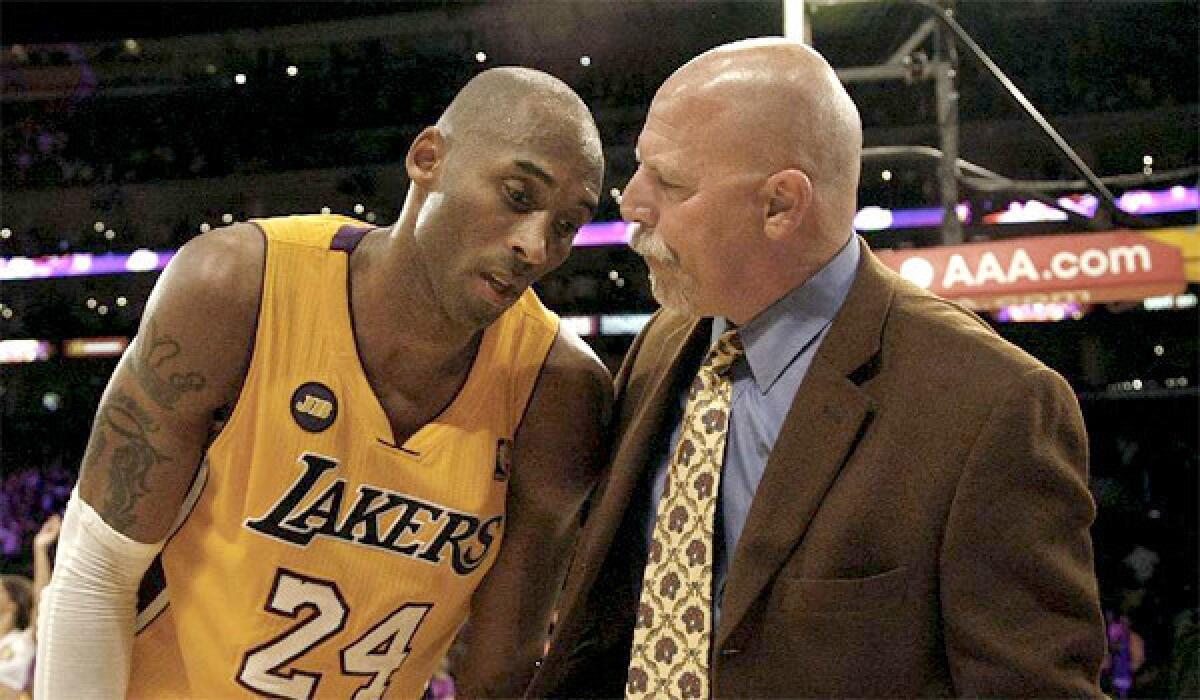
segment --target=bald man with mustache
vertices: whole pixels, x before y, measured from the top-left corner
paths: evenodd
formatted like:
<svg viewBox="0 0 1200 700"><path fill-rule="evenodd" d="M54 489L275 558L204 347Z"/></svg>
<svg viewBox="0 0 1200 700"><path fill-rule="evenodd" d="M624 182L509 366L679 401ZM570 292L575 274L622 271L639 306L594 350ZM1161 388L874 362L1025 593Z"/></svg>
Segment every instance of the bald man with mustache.
<svg viewBox="0 0 1200 700"><path fill-rule="evenodd" d="M856 108L824 58L806 46L778 38L737 42L704 53L677 70L656 92L637 144L638 168L623 194L622 214L637 226L632 245L646 260L660 309L637 337L617 377L612 469L595 494L567 582L551 651L527 692L530 697L658 697L1101 696L1097 678L1105 644L1089 532L1095 510L1087 488L1087 444L1081 414L1071 389L1059 375L999 337L974 314L911 285L881 264L852 228L860 166L861 126Z"/></svg>

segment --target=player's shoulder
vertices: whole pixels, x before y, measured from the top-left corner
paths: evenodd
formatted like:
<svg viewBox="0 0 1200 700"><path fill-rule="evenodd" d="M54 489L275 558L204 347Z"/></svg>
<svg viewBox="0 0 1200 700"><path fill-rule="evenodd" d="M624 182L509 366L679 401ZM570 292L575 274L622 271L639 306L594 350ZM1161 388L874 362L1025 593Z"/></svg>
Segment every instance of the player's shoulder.
<svg viewBox="0 0 1200 700"><path fill-rule="evenodd" d="M511 324L517 324L527 329L534 328L537 335L542 337L553 336L542 370L543 379L548 373L562 373L581 380L611 384L611 374L589 345L566 323L546 307L537 294L529 288L506 313L503 318Z"/></svg>
<svg viewBox="0 0 1200 700"><path fill-rule="evenodd" d="M266 251L265 237L257 225L247 222L241 222L218 228L193 238L181 248L177 255L188 262L187 269L201 277L212 278L216 281L228 281L239 273L257 268L261 271Z"/></svg>
<svg viewBox="0 0 1200 700"><path fill-rule="evenodd" d="M554 402L562 405L586 403L602 412L606 412L612 400L612 377L609 371L590 346L572 330L564 324L560 324L542 370L535 399Z"/></svg>
<svg viewBox="0 0 1200 700"><path fill-rule="evenodd" d="M190 240L176 253L168 272L190 287L202 288L228 299L248 294L256 298L263 275L263 265L266 258L266 242L258 228L250 223L234 223L234 225L215 229Z"/></svg>
<svg viewBox="0 0 1200 700"><path fill-rule="evenodd" d="M266 253L266 243L261 231L251 223L238 223L202 234L192 239L180 249L164 274L164 280L181 295L204 294L213 299L228 303L250 302L256 299L260 289Z"/></svg>
<svg viewBox="0 0 1200 700"><path fill-rule="evenodd" d="M600 384L611 389L612 375L591 347L576 333L564 324L560 324L556 337L551 347L547 360L548 368L576 376L582 381Z"/></svg>
<svg viewBox="0 0 1200 700"><path fill-rule="evenodd" d="M174 345L191 370L206 378L209 385L218 389L213 398L223 404L234 399L247 365L259 308L265 246L261 233L251 224L237 224L200 235L185 244L172 259L151 294L142 317L137 340L140 356L150 357L154 346Z"/></svg>
<svg viewBox="0 0 1200 700"><path fill-rule="evenodd" d="M591 348L569 328L561 324L540 372L526 412L516 436L517 444L523 455L531 451L538 454L574 456L599 454L611 414L613 402L613 386L610 373ZM580 459L577 466L589 468L595 465L589 459ZM556 475L563 461L556 457L553 461Z"/></svg>

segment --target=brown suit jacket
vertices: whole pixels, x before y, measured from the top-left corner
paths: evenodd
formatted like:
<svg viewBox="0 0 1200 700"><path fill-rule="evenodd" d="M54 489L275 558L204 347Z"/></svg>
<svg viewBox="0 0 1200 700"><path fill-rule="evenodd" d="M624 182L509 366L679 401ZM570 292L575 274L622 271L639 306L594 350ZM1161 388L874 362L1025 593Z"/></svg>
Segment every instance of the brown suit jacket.
<svg viewBox="0 0 1200 700"><path fill-rule="evenodd" d="M1100 696L1097 679L1105 642L1089 533L1095 510L1087 488L1085 431L1073 392L1060 376L999 337L977 317L912 285L883 266L864 246L856 280L802 383L767 464L730 567L711 665L713 697ZM562 599L552 647L529 689L529 696L621 697L645 552L644 534L631 504L646 503L647 455L671 433L670 409L706 347L708 324L660 310L635 341L617 378L616 440L610 472L594 496Z"/></svg>

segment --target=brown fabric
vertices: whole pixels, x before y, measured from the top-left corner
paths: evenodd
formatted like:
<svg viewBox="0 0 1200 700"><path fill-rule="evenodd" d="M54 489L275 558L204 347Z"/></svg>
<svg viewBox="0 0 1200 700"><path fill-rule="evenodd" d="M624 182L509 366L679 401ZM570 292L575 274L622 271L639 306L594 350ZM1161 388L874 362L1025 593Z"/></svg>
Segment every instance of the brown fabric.
<svg viewBox="0 0 1200 700"><path fill-rule="evenodd" d="M1096 512L1086 486L1086 436L1075 396L1060 376L1000 338L971 313L919 290L885 268L864 246L858 276L799 390L766 467L729 572L711 672L713 697L1100 696L1097 678L1105 642L1088 530ZM528 691L531 697L616 697L622 695L645 551L644 534L629 505L643 502L648 454L671 433L670 414L682 382L690 381L707 341L708 324L660 311L636 340L617 378L616 439L610 473L598 489L560 603L560 618L550 652Z"/></svg>

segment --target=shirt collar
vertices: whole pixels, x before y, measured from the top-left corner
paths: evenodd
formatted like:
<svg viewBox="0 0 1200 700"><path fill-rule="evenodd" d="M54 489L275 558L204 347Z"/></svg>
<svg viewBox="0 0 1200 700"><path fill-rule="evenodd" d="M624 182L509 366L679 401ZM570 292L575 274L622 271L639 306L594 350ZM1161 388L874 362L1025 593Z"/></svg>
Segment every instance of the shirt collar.
<svg viewBox="0 0 1200 700"><path fill-rule="evenodd" d="M857 235L852 235L846 245L822 268L806 282L790 291L741 328L740 334L749 366L759 391L766 394L790 365L820 334L831 322L843 303L854 280L861 253ZM712 343L733 324L723 317L713 318Z"/></svg>

